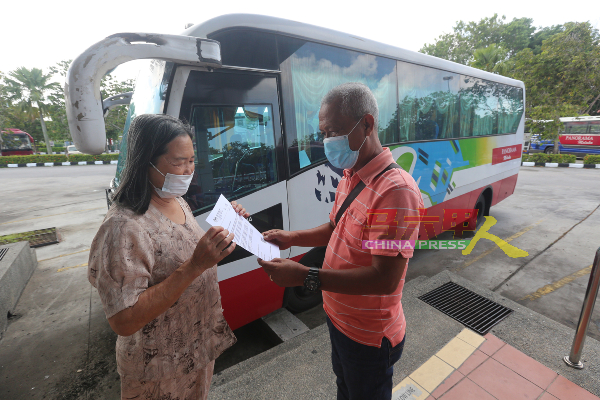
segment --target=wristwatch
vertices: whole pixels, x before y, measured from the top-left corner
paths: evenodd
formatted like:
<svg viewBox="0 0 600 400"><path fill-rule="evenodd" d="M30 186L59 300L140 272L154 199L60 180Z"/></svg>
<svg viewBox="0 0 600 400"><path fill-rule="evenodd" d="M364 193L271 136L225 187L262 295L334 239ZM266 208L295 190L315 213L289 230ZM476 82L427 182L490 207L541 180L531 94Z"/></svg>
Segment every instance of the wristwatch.
<svg viewBox="0 0 600 400"><path fill-rule="evenodd" d="M315 267L311 267L309 270L308 275L305 279L304 281L304 285L308 290L312 292L316 292L321 287L321 283L318 276L319 274L319 268Z"/></svg>

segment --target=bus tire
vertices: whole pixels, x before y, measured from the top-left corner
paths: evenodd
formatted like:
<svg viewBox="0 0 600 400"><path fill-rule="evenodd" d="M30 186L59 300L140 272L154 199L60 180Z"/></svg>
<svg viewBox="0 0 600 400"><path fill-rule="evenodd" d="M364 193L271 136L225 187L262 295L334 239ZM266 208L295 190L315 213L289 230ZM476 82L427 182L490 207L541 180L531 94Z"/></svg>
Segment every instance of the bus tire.
<svg viewBox="0 0 600 400"><path fill-rule="evenodd" d="M478 210L477 213L477 227L479 227L481 223L485 220L484 216L488 214L490 214L489 213L486 208L486 198L483 192L479 197L474 208Z"/></svg>
<svg viewBox="0 0 600 400"><path fill-rule="evenodd" d="M316 292L311 292L303 286L285 288L283 305L290 311L294 313L298 313L312 308L318 305L322 302L322 294L320 290ZM299 263L308 267L314 267L321 268L324 260L326 247L316 247L312 249L303 256Z"/></svg>
<svg viewBox="0 0 600 400"><path fill-rule="evenodd" d="M549 146L545 148L544 153L547 154L552 154L554 149L553 146Z"/></svg>

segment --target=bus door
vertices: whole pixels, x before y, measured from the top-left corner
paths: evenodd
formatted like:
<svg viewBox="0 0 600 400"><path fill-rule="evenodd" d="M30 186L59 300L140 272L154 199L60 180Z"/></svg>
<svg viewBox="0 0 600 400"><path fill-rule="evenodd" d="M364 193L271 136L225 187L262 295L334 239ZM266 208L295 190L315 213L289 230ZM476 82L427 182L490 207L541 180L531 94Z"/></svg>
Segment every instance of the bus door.
<svg viewBox="0 0 600 400"><path fill-rule="evenodd" d="M271 229L289 229L287 197L278 93L278 73L270 73L220 69L212 72L182 66L175 71L167 106L167 114L176 116L190 124L194 134L194 144L196 155L196 166L194 178L186 197L199 224L205 231L211 227L205 220L221 194L231 201L239 201L251 215L250 222L261 232ZM233 329L257 319L282 306L283 290L273 283L258 264L254 255L237 246L233 253L218 264L218 278L221 289L224 314ZM281 258L289 257L289 250L281 251Z"/></svg>

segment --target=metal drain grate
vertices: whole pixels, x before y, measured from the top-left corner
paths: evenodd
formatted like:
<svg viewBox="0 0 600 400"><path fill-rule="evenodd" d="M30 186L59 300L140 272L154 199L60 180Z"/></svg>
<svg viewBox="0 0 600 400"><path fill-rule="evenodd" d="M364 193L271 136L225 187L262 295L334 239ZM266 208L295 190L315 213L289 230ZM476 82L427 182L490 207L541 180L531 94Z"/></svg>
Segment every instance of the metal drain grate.
<svg viewBox="0 0 600 400"><path fill-rule="evenodd" d="M0 262L7 253L8 251L8 248L0 248Z"/></svg>
<svg viewBox="0 0 600 400"><path fill-rule="evenodd" d="M512 312L512 310L479 295L453 282L449 282L419 297L419 299L430 305L481 335L487 334L489 330Z"/></svg>
<svg viewBox="0 0 600 400"><path fill-rule="evenodd" d="M44 246L52 244L59 243L56 232L56 228L50 228L41 230L37 231L33 231L36 233L31 237L29 239L30 247L33 248Z"/></svg>
<svg viewBox="0 0 600 400"><path fill-rule="evenodd" d="M23 241L29 241L29 243L31 248L39 247L52 244L59 243L58 235L55 227L50 228L19 233L2 236L0 236L0 245L4 245L18 242Z"/></svg>

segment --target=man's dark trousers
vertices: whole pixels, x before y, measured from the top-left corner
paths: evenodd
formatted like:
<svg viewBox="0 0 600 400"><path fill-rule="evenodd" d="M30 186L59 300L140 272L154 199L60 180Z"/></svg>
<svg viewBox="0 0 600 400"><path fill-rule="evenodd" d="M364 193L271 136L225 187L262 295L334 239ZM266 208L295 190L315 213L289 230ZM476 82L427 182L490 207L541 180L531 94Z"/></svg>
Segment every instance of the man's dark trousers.
<svg viewBox="0 0 600 400"><path fill-rule="evenodd" d="M389 340L384 337L380 348L357 343L339 331L327 316L327 322L330 334L332 349L332 362L333 370L336 376L337 392L337 400L390 400L392 395L393 364L400 359L404 346L405 338L397 346L392 347Z"/></svg>

